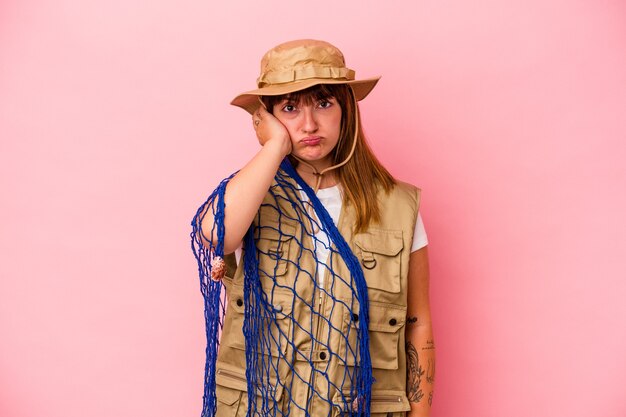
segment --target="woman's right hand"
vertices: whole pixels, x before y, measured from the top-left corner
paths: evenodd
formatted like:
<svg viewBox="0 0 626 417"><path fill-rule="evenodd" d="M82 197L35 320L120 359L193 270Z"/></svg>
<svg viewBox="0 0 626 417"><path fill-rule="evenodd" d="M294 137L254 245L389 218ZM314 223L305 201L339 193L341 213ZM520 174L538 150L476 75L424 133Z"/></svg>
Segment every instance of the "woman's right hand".
<svg viewBox="0 0 626 417"><path fill-rule="evenodd" d="M292 145L290 136L286 128L279 120L266 110L264 106L260 105L258 109L253 116L253 124L259 143L265 147L266 145L277 146L283 157L292 152Z"/></svg>
<svg viewBox="0 0 626 417"><path fill-rule="evenodd" d="M256 154L228 183L225 194L225 215L224 219L225 231L223 239L224 254L229 254L237 249L258 212L259 208L265 197L285 156L292 152L291 138L286 128L280 121L261 106L253 115L252 120L259 142L263 146ZM210 231L214 226L214 215L208 211L202 220L202 229ZM216 241L211 242L216 245Z"/></svg>

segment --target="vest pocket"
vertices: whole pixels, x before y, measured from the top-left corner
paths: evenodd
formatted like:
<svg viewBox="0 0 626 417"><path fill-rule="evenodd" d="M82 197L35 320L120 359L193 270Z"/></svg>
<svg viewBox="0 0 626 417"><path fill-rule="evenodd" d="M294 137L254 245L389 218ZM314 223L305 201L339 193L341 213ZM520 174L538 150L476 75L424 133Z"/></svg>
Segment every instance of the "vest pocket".
<svg viewBox="0 0 626 417"><path fill-rule="evenodd" d="M273 281L275 277L279 284L285 285L285 276L290 268L290 248L296 229L295 223L286 219L277 220L279 219L270 219L257 227L256 232L256 243L259 260L259 275L262 280L268 280Z"/></svg>
<svg viewBox="0 0 626 417"><path fill-rule="evenodd" d="M291 324L293 320L291 316L293 303L293 293L285 294L274 291L267 295L273 307L273 314L257 320L262 320L261 327L264 333L254 340L255 343L259 343L259 352L266 355L281 356L285 354L288 346L288 340L291 339ZM246 341L243 332L245 310L243 292L233 291L231 300L229 299L229 309L232 309L232 321L228 331L223 334L224 342L227 346L245 351L245 345Z"/></svg>
<svg viewBox="0 0 626 417"><path fill-rule="evenodd" d="M401 252L404 247L401 230L392 230L374 229L370 228L367 232L359 233L354 236L354 242L357 249L355 254L360 261L368 287L392 293L399 293L401 290L400 280L401 264Z"/></svg>
<svg viewBox="0 0 626 417"><path fill-rule="evenodd" d="M385 303L370 301L369 306L369 325L370 355L373 368L391 370L397 370L399 349L400 329L404 328L406 317L406 307ZM357 314L346 309L344 316L344 328L341 352L345 352L346 366L354 366L356 355L358 351L357 335L360 322Z"/></svg>
<svg viewBox="0 0 626 417"><path fill-rule="evenodd" d="M393 390L374 390L371 395L370 412L372 417L396 417L405 416L406 412L410 411L411 407L405 392ZM350 398L350 393L345 391L342 397L337 393L332 401L336 404L340 404L345 401L346 405L344 410L335 408L333 415L338 417L345 416L355 415L355 413L351 414L349 409L354 404L354 399Z"/></svg>
<svg viewBox="0 0 626 417"><path fill-rule="evenodd" d="M241 403L242 396L247 394L239 390L233 389L220 385L216 385L216 392L217 404L216 417L236 417L238 414L238 410ZM245 416L245 411L242 411L241 415Z"/></svg>
<svg viewBox="0 0 626 417"><path fill-rule="evenodd" d="M248 403L247 380L245 376L245 370L244 373L221 367L218 365L216 372L216 388L217 408L216 417L244 417L247 415ZM283 391L283 386L277 383L273 383L264 388L272 392L265 395L257 394L256 412L260 415L272 415L277 404L281 404L281 400Z"/></svg>

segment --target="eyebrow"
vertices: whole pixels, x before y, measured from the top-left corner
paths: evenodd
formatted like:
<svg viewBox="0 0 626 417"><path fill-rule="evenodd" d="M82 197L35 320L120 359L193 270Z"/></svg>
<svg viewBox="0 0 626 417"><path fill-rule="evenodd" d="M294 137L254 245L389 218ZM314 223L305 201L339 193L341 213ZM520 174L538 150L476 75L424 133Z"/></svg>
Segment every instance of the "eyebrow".
<svg viewBox="0 0 626 417"><path fill-rule="evenodd" d="M298 104L304 102L313 102L325 100L336 100L335 96L330 95L327 95L323 96L318 96L320 97L314 96L309 96L307 97L303 96L296 99L295 97L288 97L281 99L283 100L278 101L278 103L296 103Z"/></svg>

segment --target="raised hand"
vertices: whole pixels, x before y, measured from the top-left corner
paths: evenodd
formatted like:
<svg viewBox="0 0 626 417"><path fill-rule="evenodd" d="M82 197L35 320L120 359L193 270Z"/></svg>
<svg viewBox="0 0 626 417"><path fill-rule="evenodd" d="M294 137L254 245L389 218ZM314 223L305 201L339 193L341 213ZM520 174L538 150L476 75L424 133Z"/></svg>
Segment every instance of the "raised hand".
<svg viewBox="0 0 626 417"><path fill-rule="evenodd" d="M285 156L292 152L292 146L291 139L287 130L284 125L261 105L252 117L253 123L253 127L256 133L259 143L263 146L271 142L278 144L277 148L282 152L284 157Z"/></svg>

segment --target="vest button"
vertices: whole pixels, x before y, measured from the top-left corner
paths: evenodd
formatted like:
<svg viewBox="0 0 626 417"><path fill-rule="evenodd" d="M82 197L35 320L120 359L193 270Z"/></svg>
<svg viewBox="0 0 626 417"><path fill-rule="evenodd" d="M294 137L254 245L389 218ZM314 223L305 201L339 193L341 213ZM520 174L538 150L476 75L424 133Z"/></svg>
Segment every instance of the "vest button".
<svg viewBox="0 0 626 417"><path fill-rule="evenodd" d="M359 315L357 313L353 313L352 318L354 322L358 322L359 318Z"/></svg>
<svg viewBox="0 0 626 417"><path fill-rule="evenodd" d="M321 352L319 355L319 356L321 360L325 360L327 356L326 353L327 352Z"/></svg>
<svg viewBox="0 0 626 417"><path fill-rule="evenodd" d="M237 299L236 302L237 306L239 306L239 307L243 306L243 300L241 299Z"/></svg>
<svg viewBox="0 0 626 417"><path fill-rule="evenodd" d="M397 322L395 318L391 318L389 321L389 325L394 326L398 323Z"/></svg>

